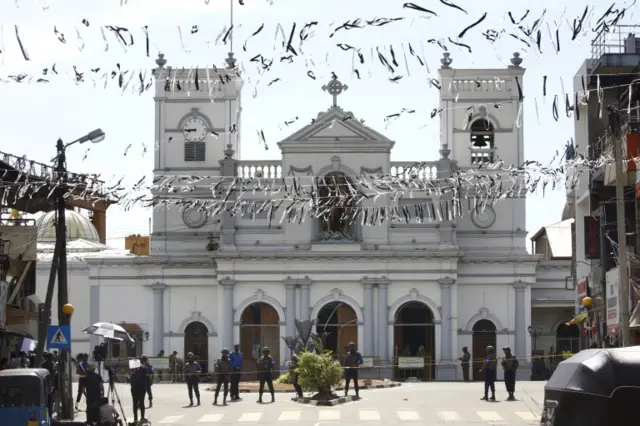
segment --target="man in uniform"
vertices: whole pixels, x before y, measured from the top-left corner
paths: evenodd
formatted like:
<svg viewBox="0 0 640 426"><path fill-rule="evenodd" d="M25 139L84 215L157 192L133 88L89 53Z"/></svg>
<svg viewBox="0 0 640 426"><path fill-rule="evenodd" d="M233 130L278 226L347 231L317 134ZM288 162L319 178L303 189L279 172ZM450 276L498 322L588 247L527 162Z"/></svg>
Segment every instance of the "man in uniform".
<svg viewBox="0 0 640 426"><path fill-rule="evenodd" d="M213 405L218 405L218 398L221 387L223 387L223 405L227 405L227 398L229 389L229 382L232 371L232 366L231 362L229 358L229 350L225 348L221 351L221 358L216 362L215 367L215 372L217 380Z"/></svg>
<svg viewBox="0 0 640 426"><path fill-rule="evenodd" d="M495 402L495 389L496 371L497 361L495 355L495 350L493 346L487 346L486 351L486 355L483 366L479 372L484 372L485 381L484 386L484 395L482 400ZM488 398L488 391L491 390L491 398Z"/></svg>
<svg viewBox="0 0 640 426"><path fill-rule="evenodd" d="M230 358L232 370L231 381L231 387L230 396L232 401L240 400L239 393L239 386L241 374L243 363L243 355L240 351L240 345L236 344L234 347L234 351L230 354Z"/></svg>
<svg viewBox="0 0 640 426"><path fill-rule="evenodd" d="M303 398L303 392L301 387L298 382L298 375L296 371L298 367L298 356L294 354L292 356L289 368L289 376L296 392L298 398Z"/></svg>
<svg viewBox="0 0 640 426"><path fill-rule="evenodd" d="M504 357L502 361L502 365L504 370L504 380L507 392L508 392L508 401L516 401L514 394L515 390L516 378L516 372L519 366L519 363L517 359L512 353L510 347L503 347Z"/></svg>
<svg viewBox="0 0 640 426"><path fill-rule="evenodd" d="M193 400L194 392L197 399L197 405L200 406L200 398L199 385L200 373L202 370L200 364L196 361L193 353L189 352L187 355L187 361L184 366L184 374L186 375L186 379L188 388L188 394L190 402L190 407L194 405Z"/></svg>
<svg viewBox="0 0 640 426"><path fill-rule="evenodd" d="M140 412L140 418L141 420L145 419L145 408L144 399L147 392L149 378L148 377L149 370L147 365L141 356L140 363L140 367L133 370L130 376L130 383L133 405L134 423L138 423L138 412Z"/></svg>
<svg viewBox="0 0 640 426"><path fill-rule="evenodd" d="M84 392L85 384L85 378L87 374L88 360L88 354L79 353L76 357L76 373L79 377L78 384L77 395L75 405L75 410L79 412L79 405L81 401Z"/></svg>
<svg viewBox="0 0 640 426"><path fill-rule="evenodd" d="M87 421L99 421L99 403L104 394L104 386L102 377L95 372L96 368L95 364L88 364L87 369L87 374L85 377L85 385L87 409Z"/></svg>
<svg viewBox="0 0 640 426"><path fill-rule="evenodd" d="M363 359L361 354L357 351L355 342L350 342L347 348L343 364L345 371L345 396L347 396L349 388L350 381L353 380L355 393L357 398L359 398L358 370L359 366L363 364Z"/></svg>
<svg viewBox="0 0 640 426"><path fill-rule="evenodd" d="M469 352L467 347L462 347L463 356L457 359L461 361L461 365L463 374L463 380L466 381L470 381L469 371L470 367L471 354Z"/></svg>
<svg viewBox="0 0 640 426"><path fill-rule="evenodd" d="M152 408L153 404L152 405L153 398L152 387L154 376L154 371L153 366L149 363L147 355L142 355L140 359L142 365L146 366L147 372L147 376L146 393L148 397L149 403L148 408Z"/></svg>
<svg viewBox="0 0 640 426"><path fill-rule="evenodd" d="M258 403L264 403L262 398L265 384L266 383L271 394L271 402L275 402L275 394L273 384L273 369L275 366L275 361L270 355L270 351L268 347L264 347L262 350L262 355L258 361L257 365L259 384L259 398Z"/></svg>

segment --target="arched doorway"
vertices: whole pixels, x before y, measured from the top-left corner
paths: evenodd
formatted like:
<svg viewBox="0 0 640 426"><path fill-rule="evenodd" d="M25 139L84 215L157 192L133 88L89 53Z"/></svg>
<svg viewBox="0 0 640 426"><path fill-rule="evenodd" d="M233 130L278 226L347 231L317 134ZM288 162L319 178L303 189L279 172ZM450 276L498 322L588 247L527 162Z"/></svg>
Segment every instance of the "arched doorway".
<svg viewBox="0 0 640 426"><path fill-rule="evenodd" d="M396 311L393 323L394 329L394 344L393 353L395 357L402 356L420 356L427 357L430 364L427 367L423 379L428 380L432 379L433 371L433 362L435 359L435 332L434 315L430 308L422 302L418 301L411 301L404 304ZM402 375L399 370L398 375ZM412 371L411 375L415 376Z"/></svg>
<svg viewBox="0 0 640 426"><path fill-rule="evenodd" d="M580 351L580 327L576 324L568 325L563 321L556 329L556 352L562 353L563 351L570 350L572 354Z"/></svg>
<svg viewBox="0 0 640 426"><path fill-rule="evenodd" d="M357 314L351 306L345 303L339 302L332 302L323 306L318 313L318 320L316 328L316 333L328 333L325 343L325 349L332 351L335 356L340 357L343 353L346 346L351 342L358 343Z"/></svg>
<svg viewBox="0 0 640 426"><path fill-rule="evenodd" d="M487 346L493 346L496 350L496 326L492 321L485 319L481 319L474 324L472 331L473 331L472 342L472 363L471 367L473 372L473 381L484 381L484 372L479 372L485 359Z"/></svg>
<svg viewBox="0 0 640 426"><path fill-rule="evenodd" d="M186 359L186 354L190 352L193 353L199 363L204 371L208 371L208 336L209 330L203 323L196 321L189 323L185 329L184 350L184 356Z"/></svg>
<svg viewBox="0 0 640 426"><path fill-rule="evenodd" d="M279 346L280 348L280 319L278 314L272 306L263 302L257 302L246 307L241 316L240 335L240 345L244 357L243 370L247 372L244 380L255 380L256 376L256 363L261 354L261 349L265 346L269 348L272 356L278 366L280 361Z"/></svg>

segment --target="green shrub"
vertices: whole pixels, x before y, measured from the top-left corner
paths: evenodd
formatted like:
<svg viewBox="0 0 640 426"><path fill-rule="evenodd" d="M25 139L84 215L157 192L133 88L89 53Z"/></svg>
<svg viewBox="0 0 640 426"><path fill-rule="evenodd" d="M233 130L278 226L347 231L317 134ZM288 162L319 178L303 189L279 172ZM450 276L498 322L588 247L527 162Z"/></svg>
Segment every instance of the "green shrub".
<svg viewBox="0 0 640 426"><path fill-rule="evenodd" d="M333 359L331 353L325 352L320 354L311 352L302 352L299 356L297 372L298 374L298 381L304 391L309 391L324 395L331 393L331 388L340 384L343 377L343 370L339 363Z"/></svg>
<svg viewBox="0 0 640 426"><path fill-rule="evenodd" d="M289 372L281 374L276 381L281 384L292 384L292 381Z"/></svg>

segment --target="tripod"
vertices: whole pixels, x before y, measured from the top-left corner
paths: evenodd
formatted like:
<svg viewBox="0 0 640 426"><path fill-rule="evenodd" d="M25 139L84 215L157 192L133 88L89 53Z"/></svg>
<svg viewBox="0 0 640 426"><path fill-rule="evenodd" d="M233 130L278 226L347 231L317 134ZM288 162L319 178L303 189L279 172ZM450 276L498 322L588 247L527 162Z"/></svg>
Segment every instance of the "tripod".
<svg viewBox="0 0 640 426"><path fill-rule="evenodd" d="M119 395L115 386L115 374L112 368L108 367L107 366L107 370L109 375L108 388L106 398L110 400L112 406L115 407L115 402L117 401L120 412L122 414L122 418L124 425L128 424L125 412L123 408L121 400Z"/></svg>

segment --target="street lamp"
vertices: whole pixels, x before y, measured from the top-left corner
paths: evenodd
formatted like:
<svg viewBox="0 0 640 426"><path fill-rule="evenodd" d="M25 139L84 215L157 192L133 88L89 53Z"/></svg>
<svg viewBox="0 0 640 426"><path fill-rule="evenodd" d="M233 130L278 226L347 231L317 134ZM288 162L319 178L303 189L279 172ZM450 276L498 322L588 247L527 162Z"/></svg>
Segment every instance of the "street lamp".
<svg viewBox="0 0 640 426"><path fill-rule="evenodd" d="M533 341L533 351L537 350L536 349L536 342L537 338L541 336L543 334L544 330L542 326L539 326L537 330L532 327L533 326L528 326L528 332Z"/></svg>
<svg viewBox="0 0 640 426"><path fill-rule="evenodd" d="M53 268L57 268L58 282L58 315L59 325L70 325L71 315L67 312L73 312L73 307L69 306L68 293L67 270L66 235L66 216L67 202L65 195L68 189L66 184L67 180L66 149L75 144L82 144L87 142L98 143L105 139L105 133L100 129L96 129L73 141L66 144L59 138L56 144L57 155L54 160L56 164L57 185L56 198L57 219L56 228L56 248L54 252L54 258L58 261L52 261L52 272L50 278L56 278ZM71 369L69 362L70 349L62 349L60 352L59 373L61 380L60 392L61 410L61 419L73 419L74 415L72 393ZM51 315L51 300L48 295L52 293L55 279L50 279L46 302L45 311L50 321Z"/></svg>

